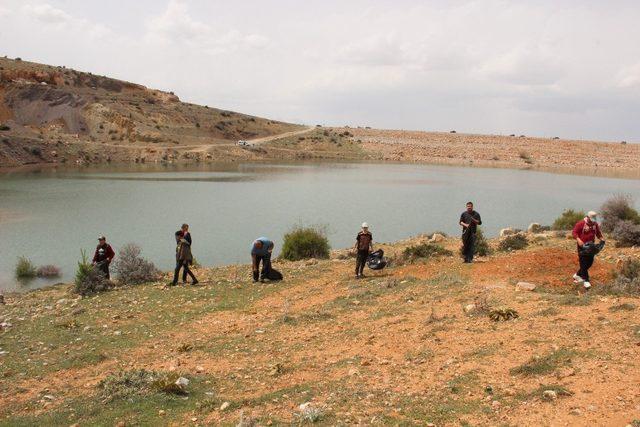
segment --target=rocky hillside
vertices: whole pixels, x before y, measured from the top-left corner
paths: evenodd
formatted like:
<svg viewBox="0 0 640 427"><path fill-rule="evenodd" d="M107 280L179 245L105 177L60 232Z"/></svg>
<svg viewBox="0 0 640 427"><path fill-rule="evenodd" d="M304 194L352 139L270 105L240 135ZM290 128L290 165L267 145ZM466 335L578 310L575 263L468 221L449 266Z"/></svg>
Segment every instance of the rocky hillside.
<svg viewBox="0 0 640 427"><path fill-rule="evenodd" d="M184 158L198 160L222 158L247 157L248 153L233 144L239 139L262 138L303 129L299 126L208 107L184 103L174 94L148 88L141 85L59 67L4 58L0 58L0 167L36 163L56 162L61 163L69 162L86 163L116 161L168 161Z"/></svg>
<svg viewBox="0 0 640 427"><path fill-rule="evenodd" d="M5 295L5 304L0 306L0 426L68 425L242 425L358 425L481 426L640 425L639 363L640 326L637 288L611 287L617 259L640 256L638 249L617 249L611 244L600 254L592 270L594 287L586 294L570 280L576 266L575 243L560 233L527 233L525 249L500 251L506 238L488 242L493 253L468 266L457 257L458 238L431 237L441 248L407 260L404 249L426 243L425 236L383 246L393 263L361 280L353 279L353 260L340 250L329 260L291 262L277 261L276 266L285 276L284 282L252 284L249 264L196 270L202 285L163 289L168 277L159 282L120 289L81 299L66 284L20 295Z"/></svg>

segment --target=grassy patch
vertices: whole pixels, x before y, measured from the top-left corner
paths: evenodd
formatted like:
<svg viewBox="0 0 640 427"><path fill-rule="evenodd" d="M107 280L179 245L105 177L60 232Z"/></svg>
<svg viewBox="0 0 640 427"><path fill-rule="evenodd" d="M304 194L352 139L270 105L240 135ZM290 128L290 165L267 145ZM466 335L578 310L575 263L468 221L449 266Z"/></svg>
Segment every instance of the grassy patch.
<svg viewBox="0 0 640 427"><path fill-rule="evenodd" d="M427 242L423 243L405 248L403 252L403 256L405 259L414 260L420 258L431 258L443 256L450 256L454 254L449 250L440 245Z"/></svg>
<svg viewBox="0 0 640 427"><path fill-rule="evenodd" d="M575 351L568 349L562 348L545 356L532 358L531 360L521 365L510 370L511 375L535 376L548 374L553 372L561 367L566 366L571 364L571 359L576 355Z"/></svg>
<svg viewBox="0 0 640 427"><path fill-rule="evenodd" d="M636 309L638 307L634 304L630 303L621 303L623 304L616 305L609 307L609 311L611 312L624 311L632 311Z"/></svg>
<svg viewBox="0 0 640 427"><path fill-rule="evenodd" d="M533 399L544 399L544 391L553 391L557 397L565 397L572 396L574 393L562 385L552 384L550 385L541 385L534 390L517 394L516 397L519 400L525 401Z"/></svg>

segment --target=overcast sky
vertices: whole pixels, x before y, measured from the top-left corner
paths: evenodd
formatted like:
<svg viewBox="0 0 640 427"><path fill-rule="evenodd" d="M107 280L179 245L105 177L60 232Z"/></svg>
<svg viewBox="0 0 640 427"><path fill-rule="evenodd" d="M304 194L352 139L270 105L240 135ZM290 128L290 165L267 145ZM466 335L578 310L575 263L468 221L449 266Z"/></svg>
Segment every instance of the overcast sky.
<svg viewBox="0 0 640 427"><path fill-rule="evenodd" d="M97 73L175 92L182 100L277 119L310 124L343 125L506 134L510 133L592 139L640 141L640 1L541 1L449 1L245 0L239 1L157 0L68 0L28 1L0 0L0 54Z"/></svg>

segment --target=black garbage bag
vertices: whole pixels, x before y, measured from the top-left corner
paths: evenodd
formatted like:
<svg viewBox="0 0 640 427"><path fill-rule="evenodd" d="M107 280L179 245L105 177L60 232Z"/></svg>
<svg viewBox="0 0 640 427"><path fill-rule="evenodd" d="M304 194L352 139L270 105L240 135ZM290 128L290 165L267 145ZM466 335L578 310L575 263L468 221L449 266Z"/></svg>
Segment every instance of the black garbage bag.
<svg viewBox="0 0 640 427"><path fill-rule="evenodd" d="M267 278L271 281L279 281L283 280L283 275L278 271L273 268L270 268L269 273L268 271Z"/></svg>
<svg viewBox="0 0 640 427"><path fill-rule="evenodd" d="M599 253L604 247L605 243L606 242L602 241L598 243L590 242L585 243L582 247L579 248L579 253L582 255L595 255Z"/></svg>
<svg viewBox="0 0 640 427"><path fill-rule="evenodd" d="M381 270L387 265L387 261L384 257L384 250L380 249L374 252L373 252L368 256L367 261L367 265L370 269L375 270Z"/></svg>

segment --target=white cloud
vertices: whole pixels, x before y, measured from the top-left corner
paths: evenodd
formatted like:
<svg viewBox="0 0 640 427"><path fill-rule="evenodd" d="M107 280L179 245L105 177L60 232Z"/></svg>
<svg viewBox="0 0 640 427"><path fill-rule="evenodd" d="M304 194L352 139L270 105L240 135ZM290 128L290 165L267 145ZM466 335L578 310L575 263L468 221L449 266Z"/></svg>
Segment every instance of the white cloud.
<svg viewBox="0 0 640 427"><path fill-rule="evenodd" d="M26 4L23 9L26 15L34 17L37 20L46 24L62 24L72 22L72 17L62 10L45 3L41 3L39 4Z"/></svg>
<svg viewBox="0 0 640 427"><path fill-rule="evenodd" d="M621 88L640 88L640 62L633 65L625 67L621 69L617 76L617 86Z"/></svg>

